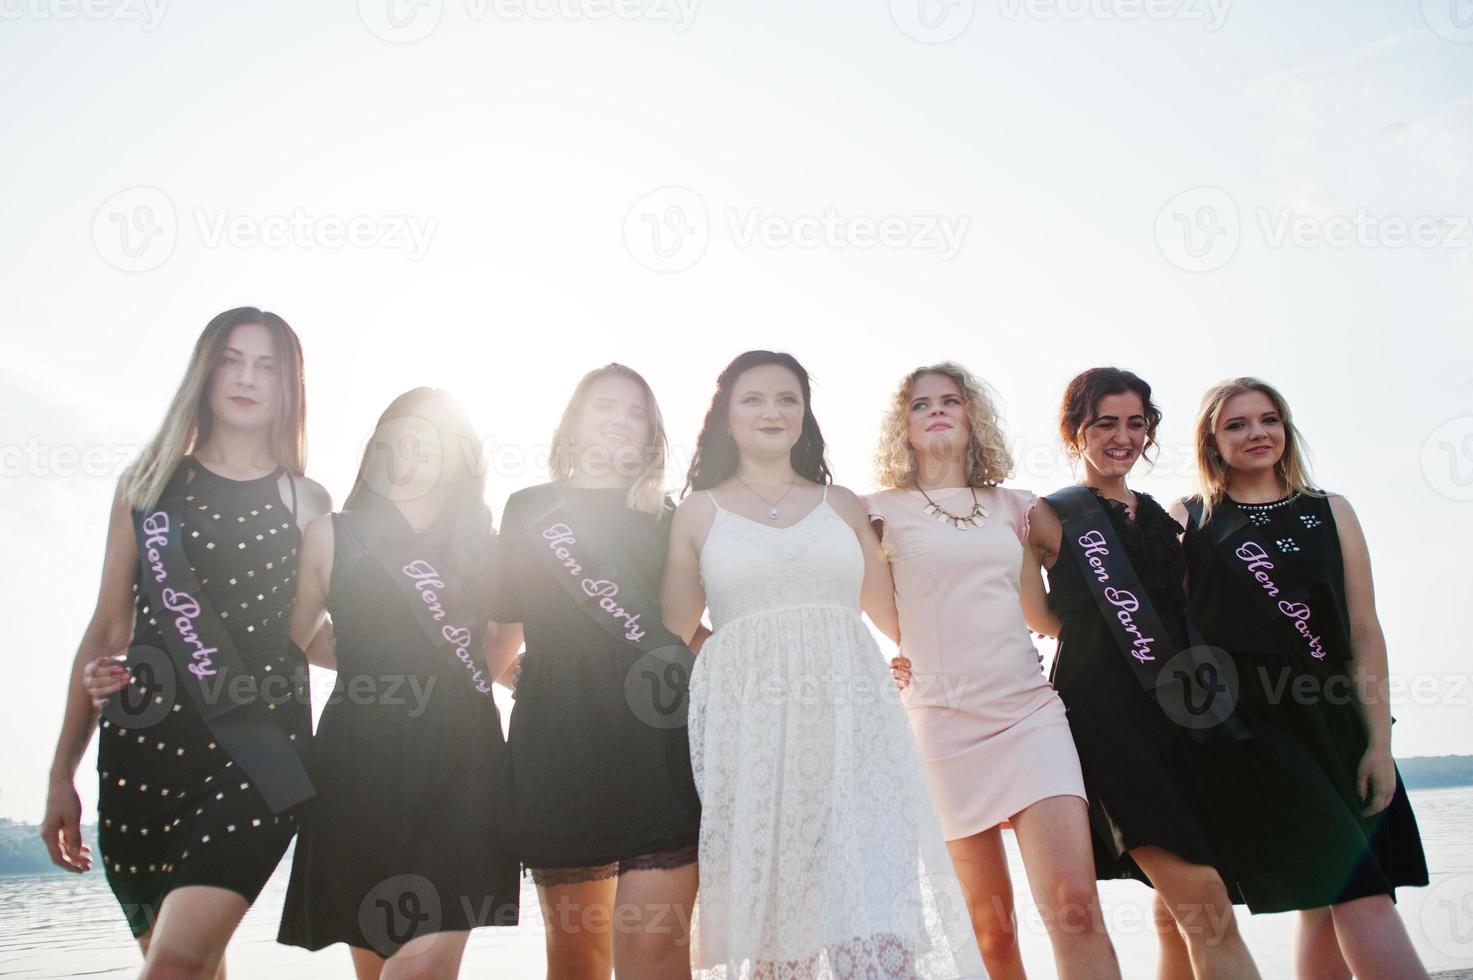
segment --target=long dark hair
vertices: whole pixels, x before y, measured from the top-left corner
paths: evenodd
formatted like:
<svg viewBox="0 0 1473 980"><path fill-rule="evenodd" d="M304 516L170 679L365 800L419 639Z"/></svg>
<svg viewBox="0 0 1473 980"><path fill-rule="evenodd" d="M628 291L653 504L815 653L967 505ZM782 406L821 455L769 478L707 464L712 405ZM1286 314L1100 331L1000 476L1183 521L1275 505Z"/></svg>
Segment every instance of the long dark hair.
<svg viewBox="0 0 1473 980"><path fill-rule="evenodd" d="M484 499L486 468L482 459L480 441L469 418L455 397L445 390L421 387L402 393L385 409L365 450L353 487L344 504L344 510L370 510L394 506L391 486L376 476L379 468L397 463L379 458L386 446L379 437L395 419L416 419L417 413L431 408L439 421L433 427L439 440L443 459L460 452L465 460L454 486L447 492L439 516L427 535L431 544L460 581L465 595L473 597L485 596L492 536L492 514ZM428 426L428 421L417 419L419 423Z"/></svg>
<svg viewBox="0 0 1473 980"><path fill-rule="evenodd" d="M777 365L788 369L799 379L804 411L800 436L790 453L791 466L798 475L815 483L830 484L832 476L825 459L825 442L813 411L809 374L791 354L762 350L752 350L739 355L719 374L716 391L701 430L686 481L686 490L704 490L718 485L736 472L739 460L738 449L729 427L729 410L735 383L745 371L767 365Z"/></svg>

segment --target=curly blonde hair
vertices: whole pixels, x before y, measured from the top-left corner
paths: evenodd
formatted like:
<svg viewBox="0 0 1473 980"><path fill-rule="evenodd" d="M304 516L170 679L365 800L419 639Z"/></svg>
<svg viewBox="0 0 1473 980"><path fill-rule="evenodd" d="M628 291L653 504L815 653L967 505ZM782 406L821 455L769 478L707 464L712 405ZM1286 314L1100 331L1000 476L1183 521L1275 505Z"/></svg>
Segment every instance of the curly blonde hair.
<svg viewBox="0 0 1473 980"><path fill-rule="evenodd" d="M966 403L970 434L965 453L966 478L970 485L979 487L999 484L1012 474L1014 463L1007 446L997 407L998 399L991 387L955 362L948 361L914 369L903 379L893 395L882 422L880 440L875 459L877 485L887 489L915 486L918 472L916 453L908 438L909 401L916 382L925 375L936 374L949 378L956 384Z"/></svg>

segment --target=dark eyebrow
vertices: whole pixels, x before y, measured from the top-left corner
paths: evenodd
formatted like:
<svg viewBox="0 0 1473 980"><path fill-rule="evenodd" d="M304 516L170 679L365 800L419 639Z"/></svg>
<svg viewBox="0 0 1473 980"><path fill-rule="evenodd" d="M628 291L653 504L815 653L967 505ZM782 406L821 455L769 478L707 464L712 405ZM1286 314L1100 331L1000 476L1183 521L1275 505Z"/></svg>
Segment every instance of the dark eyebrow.
<svg viewBox="0 0 1473 980"><path fill-rule="evenodd" d="M244 357L244 352L227 345L224 349L225 352L235 354ZM263 360L270 360L274 359L274 356L270 354L259 355L258 359Z"/></svg>

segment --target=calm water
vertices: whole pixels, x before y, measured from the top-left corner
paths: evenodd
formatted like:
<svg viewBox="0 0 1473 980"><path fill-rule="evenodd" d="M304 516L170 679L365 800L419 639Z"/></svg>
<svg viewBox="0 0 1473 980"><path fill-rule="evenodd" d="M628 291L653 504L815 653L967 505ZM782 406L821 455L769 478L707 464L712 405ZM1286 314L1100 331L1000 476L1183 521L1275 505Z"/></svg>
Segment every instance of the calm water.
<svg viewBox="0 0 1473 980"><path fill-rule="evenodd" d="M33 978L92 977L122 980L135 975L139 957L100 871L79 877L50 875L0 877L0 976ZM1429 969L1473 968L1473 787L1414 792L1413 797L1433 875L1431 888L1401 891L1400 910ZM289 867L285 860L233 940L228 961L236 978L286 980L353 975L346 950L340 946L314 954L277 945L274 939ZM472 934L463 976L534 977L543 976L543 927L532 886L524 883L522 925L510 930L482 929ZM1134 882L1106 882L1101 887L1107 918L1128 980L1152 977L1155 969L1155 938L1149 927L1150 890ZM1241 927L1266 979L1288 978L1292 915L1239 916ZM1032 976L1053 977L1052 960L1042 923L1032 906L1017 851L1009 842L1015 889L1018 899L1024 958Z"/></svg>

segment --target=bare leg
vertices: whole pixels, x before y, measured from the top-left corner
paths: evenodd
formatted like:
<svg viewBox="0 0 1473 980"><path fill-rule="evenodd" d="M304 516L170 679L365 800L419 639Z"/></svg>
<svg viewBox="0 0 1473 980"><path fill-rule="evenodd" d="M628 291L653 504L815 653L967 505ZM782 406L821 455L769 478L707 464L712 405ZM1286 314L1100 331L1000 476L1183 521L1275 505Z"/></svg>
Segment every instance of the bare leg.
<svg viewBox="0 0 1473 980"><path fill-rule="evenodd" d="M609 878L568 885L538 886L538 892L546 928L547 966L549 980L609 980L613 967L612 933L612 908L616 894L617 878Z"/></svg>
<svg viewBox="0 0 1473 980"><path fill-rule="evenodd" d="M1157 976L1158 980L1194 980L1189 951L1178 926L1159 893L1153 891L1152 910L1152 921L1158 936L1160 947Z"/></svg>
<svg viewBox="0 0 1473 980"><path fill-rule="evenodd" d="M140 980L212 980L223 975L225 948L248 907L246 899L238 893L222 888L207 886L186 886L171 891L162 902L158 920L146 938L146 954Z"/></svg>
<svg viewBox="0 0 1473 980"><path fill-rule="evenodd" d="M1012 820L1033 895L1048 928L1059 977L1063 980L1120 980L1120 970L1115 950L1105 929L1098 896L1085 800L1074 796L1056 796L1039 801L1014 816Z"/></svg>
<svg viewBox="0 0 1473 980"><path fill-rule="evenodd" d="M435 933L418 937L405 944L386 961L381 976L382 980L453 980L458 974L469 931Z"/></svg>
<svg viewBox="0 0 1473 980"><path fill-rule="evenodd" d="M630 870L619 876L614 910L613 963L616 977L638 980L689 980L691 973L690 955L691 917L699 882L698 864L692 863L675 869Z"/></svg>
<svg viewBox="0 0 1473 980"><path fill-rule="evenodd" d="M1350 980L1351 974L1340 950L1329 908L1301 910L1296 925L1294 944L1295 980Z"/></svg>
<svg viewBox="0 0 1473 980"><path fill-rule="evenodd" d="M994 980L1026 980L1017 941L1017 929L1012 888L1000 828L995 827L974 836L946 842L968 906L973 927L988 974Z"/></svg>
<svg viewBox="0 0 1473 980"><path fill-rule="evenodd" d="M1426 980L1428 975L1415 950L1390 896L1375 895L1335 905L1330 910L1336 937L1345 961L1360 980Z"/></svg>
<svg viewBox="0 0 1473 980"><path fill-rule="evenodd" d="M379 980L384 969L385 959L373 950L359 947L351 947L350 949L356 980Z"/></svg>
<svg viewBox="0 0 1473 980"><path fill-rule="evenodd" d="M1146 846L1131 850L1131 855L1150 878L1157 891L1158 900L1164 900L1186 943L1196 980L1260 980L1260 975L1238 930L1230 897L1218 872L1213 867L1189 863L1174 853L1155 846Z"/></svg>

